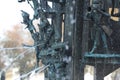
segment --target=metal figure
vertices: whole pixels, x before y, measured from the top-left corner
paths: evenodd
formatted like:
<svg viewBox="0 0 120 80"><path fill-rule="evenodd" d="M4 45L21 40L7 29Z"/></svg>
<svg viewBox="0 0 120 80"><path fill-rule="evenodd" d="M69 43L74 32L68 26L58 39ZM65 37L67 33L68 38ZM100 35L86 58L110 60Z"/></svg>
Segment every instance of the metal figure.
<svg viewBox="0 0 120 80"><path fill-rule="evenodd" d="M29 14L26 12L22 10L21 9L23 20L23 22L22 23L27 25L26 29L27 27L28 29L31 33L32 34L36 32L36 30L33 24L32 25L32 21L29 17Z"/></svg>
<svg viewBox="0 0 120 80"><path fill-rule="evenodd" d="M92 40L94 40L93 46L91 51L89 52L91 53L95 52L95 51L98 47L99 45L100 47L100 41L101 43L100 39L101 37L103 44L103 46L106 52L108 52L108 47L105 33L104 32L101 27L102 14L103 16L103 14L107 15L104 13L102 13L101 8L101 4L100 0L93 0L93 4L91 8L91 12L89 12L87 16L93 21L93 24L92 31L93 29L92 34Z"/></svg>

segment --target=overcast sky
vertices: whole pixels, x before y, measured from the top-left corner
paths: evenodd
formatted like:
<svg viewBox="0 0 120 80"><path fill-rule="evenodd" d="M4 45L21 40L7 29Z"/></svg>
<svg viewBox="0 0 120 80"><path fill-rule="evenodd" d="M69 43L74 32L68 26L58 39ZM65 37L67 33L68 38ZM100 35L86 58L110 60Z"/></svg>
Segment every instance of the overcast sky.
<svg viewBox="0 0 120 80"><path fill-rule="evenodd" d="M23 10L28 12L29 13L33 13L32 9L31 8L27 3L28 2L18 3L18 0L1 0L0 3L0 33L1 33L9 29L15 25L20 23L22 21L21 12L20 10Z"/></svg>

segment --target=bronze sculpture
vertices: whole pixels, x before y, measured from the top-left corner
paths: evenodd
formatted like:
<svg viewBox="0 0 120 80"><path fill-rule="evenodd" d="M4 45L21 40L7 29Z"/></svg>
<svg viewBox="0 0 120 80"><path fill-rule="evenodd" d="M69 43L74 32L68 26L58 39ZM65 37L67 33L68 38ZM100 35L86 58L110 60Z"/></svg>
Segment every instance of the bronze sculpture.
<svg viewBox="0 0 120 80"><path fill-rule="evenodd" d="M49 12L51 8L48 6L47 1L48 0L40 0L40 3L39 0L31 0L33 4L33 7L30 3L30 0L27 0L28 2L31 6L33 8L34 12L34 16L32 20L29 18L29 14L26 12L22 10L23 24L27 25L27 27L34 41L34 43L36 54L36 59L37 63L36 67L40 66L39 65L39 60L42 60L42 62L44 65L48 65L49 63L50 67L49 66L48 70L45 74L46 78L49 78L49 80L62 80L63 77L65 77L65 72L60 72L63 71L65 69L66 63L67 62L63 61L65 47L66 43L56 40L55 40L54 36L55 38L55 30L56 30L53 25L54 24L50 24L45 14L46 14L46 11ZM34 19L39 19L40 17L40 24L39 22L38 27L39 31L36 31L36 29L33 24L34 23L32 23ZM55 1L56 4L56 1L57 1L58 5L60 3L62 3L57 0L56 0ZM19 2L23 2L26 0L19 0ZM52 14L53 16L55 15L53 14ZM45 4L47 5L42 5ZM52 1L54 2L53 0Z"/></svg>
<svg viewBox="0 0 120 80"><path fill-rule="evenodd" d="M91 35L92 33L91 38L94 42L93 45L93 46L90 52L91 53L97 52L96 51L98 47L99 49L100 43L101 45L101 41L102 39L103 46L105 50L105 52L108 52L108 48L106 36L104 32L101 27L103 25L104 21L103 19L103 22L101 22L103 18L103 14L104 15L108 17L109 17L109 15L102 11L102 5L100 1L101 0L93 0L92 6L90 7L89 7L88 11L90 11L87 15L87 17L93 21L93 27L90 28L92 28Z"/></svg>

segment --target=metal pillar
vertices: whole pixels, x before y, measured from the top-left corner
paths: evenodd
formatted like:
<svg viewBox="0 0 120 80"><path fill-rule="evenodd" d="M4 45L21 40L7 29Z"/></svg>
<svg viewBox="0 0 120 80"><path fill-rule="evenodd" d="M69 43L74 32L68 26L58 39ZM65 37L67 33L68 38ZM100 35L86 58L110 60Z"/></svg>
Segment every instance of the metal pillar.
<svg viewBox="0 0 120 80"><path fill-rule="evenodd" d="M82 39L83 25L83 16L84 4L84 0L80 1L82 0L76 0L75 7L75 14L74 18L75 16L75 21L76 21L74 25L74 28L73 35L74 33L73 38L73 46L72 48L73 52L72 50L73 62L73 80L84 80L84 63L82 51Z"/></svg>
<svg viewBox="0 0 120 80"><path fill-rule="evenodd" d="M84 1L82 0L83 1L79 0L66 0L67 4L66 2L65 17L65 22L64 41L67 41L68 43L69 48L70 49L66 50L66 54L72 55L71 68L71 73L73 74L67 73L72 76L69 77L71 77L70 80L84 80L84 66L80 60L82 56L81 54L82 50L81 51L82 47L82 35L83 19L83 5Z"/></svg>

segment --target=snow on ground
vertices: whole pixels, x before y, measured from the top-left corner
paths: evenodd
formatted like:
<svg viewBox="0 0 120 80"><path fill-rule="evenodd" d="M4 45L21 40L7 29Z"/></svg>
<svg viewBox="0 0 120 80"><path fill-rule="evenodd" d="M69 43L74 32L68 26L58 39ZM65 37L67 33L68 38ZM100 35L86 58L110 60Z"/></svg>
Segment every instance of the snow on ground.
<svg viewBox="0 0 120 80"><path fill-rule="evenodd" d="M84 77L85 80L94 80L93 74L92 76L90 73L86 73Z"/></svg>

